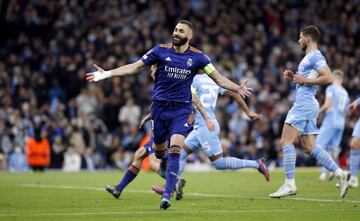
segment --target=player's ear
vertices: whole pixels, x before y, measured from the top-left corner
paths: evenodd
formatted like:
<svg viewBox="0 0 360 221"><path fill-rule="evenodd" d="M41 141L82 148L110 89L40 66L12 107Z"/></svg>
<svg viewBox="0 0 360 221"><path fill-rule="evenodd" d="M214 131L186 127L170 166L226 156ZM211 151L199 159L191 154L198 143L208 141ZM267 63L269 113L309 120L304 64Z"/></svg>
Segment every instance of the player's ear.
<svg viewBox="0 0 360 221"><path fill-rule="evenodd" d="M188 35L189 42L193 37L193 32L191 30Z"/></svg>

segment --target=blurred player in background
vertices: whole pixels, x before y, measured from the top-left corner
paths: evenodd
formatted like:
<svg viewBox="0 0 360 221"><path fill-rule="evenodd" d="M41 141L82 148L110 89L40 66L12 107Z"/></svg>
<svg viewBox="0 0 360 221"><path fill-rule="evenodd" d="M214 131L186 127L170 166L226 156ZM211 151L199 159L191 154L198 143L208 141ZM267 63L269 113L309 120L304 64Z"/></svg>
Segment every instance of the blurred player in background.
<svg viewBox="0 0 360 221"><path fill-rule="evenodd" d="M360 120L359 118L355 126L352 134L352 138L350 142L350 146L351 150L350 151L350 164L351 178L349 182L349 186L355 188L359 187L358 186L358 173L360 165ZM348 109L353 112L360 107L360 97L353 102L349 105Z"/></svg>
<svg viewBox="0 0 360 221"><path fill-rule="evenodd" d="M316 146L324 149L331 155L336 162L340 151L340 144L344 129L345 124L346 112L346 107L349 103L350 99L348 94L342 84L344 77L344 73L340 70L333 70L333 83L326 88L326 96L324 104L321 107L319 112L321 113L325 112L325 113L320 129L319 134L316 139ZM328 170L324 167L322 167L322 171L318 180L323 182L326 178ZM328 180L331 180L334 175L332 172Z"/></svg>
<svg viewBox="0 0 360 221"><path fill-rule="evenodd" d="M330 171L334 173L337 178L340 185L340 198L345 197L348 189L348 180L350 177L348 172L344 171L337 165L329 154L322 148L315 146L315 135L319 133L316 125L316 121L319 111L319 104L315 97L318 85L325 85L332 82L331 72L322 53L318 49L317 44L320 37L320 33L317 27L311 25L301 29L298 42L306 54L300 63L296 74L290 70L285 70L283 73L285 79L291 80L296 83L296 95L294 104L288 113L283 128L280 142L283 152L283 162L286 176L285 183L275 192L269 195L272 198L279 198L297 194L297 189L295 183L295 170L296 156L295 147L293 144L299 135L304 151L316 159L319 163Z"/></svg>
<svg viewBox="0 0 360 221"><path fill-rule="evenodd" d="M124 76L137 73L146 67L154 64L158 65L155 77L155 83L153 91L151 115L156 158L163 159L168 151L168 166L166 178L166 188L161 200L160 209L166 209L170 207L170 198L174 188L179 170L179 159L182 146L186 135L189 131L188 119L192 109L191 100L191 84L195 75L202 70L212 78L219 86L238 93L243 96L251 96L250 89L246 87L247 81L239 86L220 74L215 68L208 57L201 51L189 45L189 41L193 38L193 27L191 22L182 19L176 26L173 31L172 38L172 44L161 44L156 46L144 55L140 60L109 71L105 71L101 68L95 65L98 71L86 74L86 79L90 82L96 81L115 76ZM165 142L170 138L170 146Z"/></svg>

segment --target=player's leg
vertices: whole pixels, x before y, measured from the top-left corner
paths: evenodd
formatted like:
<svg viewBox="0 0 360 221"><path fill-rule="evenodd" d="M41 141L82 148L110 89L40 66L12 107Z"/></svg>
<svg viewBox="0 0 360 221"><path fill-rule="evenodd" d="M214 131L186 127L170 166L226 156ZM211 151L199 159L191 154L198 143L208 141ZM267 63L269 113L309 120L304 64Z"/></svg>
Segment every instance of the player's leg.
<svg viewBox="0 0 360 221"><path fill-rule="evenodd" d="M295 147L293 144L298 136L299 136L302 125L300 124L296 125L297 127L292 126L286 122L283 127L280 143L283 153L283 163L286 177L285 182L277 191L269 195L272 198L279 198L288 196L296 194L297 190L295 183L295 172L296 156Z"/></svg>
<svg viewBox="0 0 360 221"><path fill-rule="evenodd" d="M332 136L333 130L332 129L327 127L327 125L322 125L322 126L319 131L319 135L316 138L316 146L327 150L328 151L329 146ZM321 182L326 180L327 175L328 171L325 167L321 167L321 173L318 179Z"/></svg>
<svg viewBox="0 0 360 221"><path fill-rule="evenodd" d="M119 184L115 186L111 185L107 185L106 184L105 189L116 198L120 198L119 197L124 188L131 182L135 179L140 170L142 161L148 156L147 152L145 148L146 147L140 147L135 153L134 158L131 164L128 169L125 173L122 179L119 183Z"/></svg>
<svg viewBox="0 0 360 221"><path fill-rule="evenodd" d="M167 170L166 179L165 191L162 196L162 201L160 207L160 208L165 209L166 209L171 206L170 205L170 198L174 189L177 180L177 176L179 171L179 160L181 151L181 147L185 139L186 138L182 135L178 134L173 134L170 139L170 146L168 150L168 166Z"/></svg>
<svg viewBox="0 0 360 221"><path fill-rule="evenodd" d="M340 197L345 197L348 187L348 181L350 177L348 172L342 170L335 162L326 150L323 149L318 147L315 147L315 135L313 134L308 134L301 137L301 142L304 149L305 153L311 154L311 156L315 158L319 163L330 171L334 173L338 180L340 185Z"/></svg>
<svg viewBox="0 0 360 221"><path fill-rule="evenodd" d="M358 173L360 165L360 121L359 119L354 128L354 129L350 143L350 149L351 147L350 154L350 164L351 178L349 182L350 187L354 187L354 188L358 187Z"/></svg>
<svg viewBox="0 0 360 221"><path fill-rule="evenodd" d="M207 155L212 163L213 167L218 170L236 169L249 168L254 168L258 170L265 175L266 180L269 180L269 173L265 165L262 160L254 161L256 160L245 160L233 157L223 157L223 152L221 144L219 139L220 129L219 125L217 123L214 132L210 132L206 126L201 127L197 128L198 138L200 141L201 148Z"/></svg>

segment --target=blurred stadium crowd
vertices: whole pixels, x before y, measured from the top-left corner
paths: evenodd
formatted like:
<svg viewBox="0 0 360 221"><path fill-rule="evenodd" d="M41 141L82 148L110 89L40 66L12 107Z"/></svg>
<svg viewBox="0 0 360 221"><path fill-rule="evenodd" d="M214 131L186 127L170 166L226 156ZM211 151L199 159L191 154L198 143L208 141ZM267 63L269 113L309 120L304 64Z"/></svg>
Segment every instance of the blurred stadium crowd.
<svg viewBox="0 0 360 221"><path fill-rule="evenodd" d="M51 159L48 167L67 170L90 169L126 168L140 142L149 132L149 124L145 129L137 130L141 118L148 113L151 102L152 80L146 70L134 77L115 78L88 85L83 76L90 70L94 62L106 69L111 69L138 59L156 44L169 42L173 27L180 18L192 21L195 27L195 36L191 44L207 53L221 73L236 81L250 79L250 86L255 89L254 96L246 101L252 110L264 114L265 120L257 122L250 122L231 99L222 96L218 102L218 118L222 128L221 139L225 154L253 160L265 155L273 165L282 166L278 142L285 116L293 101L293 85L284 81L281 74L285 67L295 70L304 55L297 43L300 27L310 24L316 24L322 32L320 49L325 55L331 69L340 68L346 73L345 86L353 100L360 92L360 1L307 1L297 0L281 1L183 0L151 1L61 0L57 1L35 0L0 1L0 108L0 169L23 170L27 168L24 153L30 137L39 137L49 141ZM349 116L342 142L342 165L346 166L345 162L349 138L356 116ZM314 161L299 150L297 165L314 165ZM324 95L322 87L318 95L319 101L323 103ZM200 154L190 160L204 159Z"/></svg>

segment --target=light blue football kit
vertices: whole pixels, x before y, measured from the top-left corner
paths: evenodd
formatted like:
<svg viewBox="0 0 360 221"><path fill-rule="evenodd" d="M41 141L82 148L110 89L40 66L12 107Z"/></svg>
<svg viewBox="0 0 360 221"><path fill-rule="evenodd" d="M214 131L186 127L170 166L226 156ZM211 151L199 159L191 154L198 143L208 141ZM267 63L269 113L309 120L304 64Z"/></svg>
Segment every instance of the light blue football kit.
<svg viewBox="0 0 360 221"><path fill-rule="evenodd" d="M326 88L326 99L331 99L331 107L326 112L320 128L319 134L316 139L316 146L324 149L330 154L336 161L340 152L340 148L339 148L344 129L345 123L346 111L346 107L349 103L350 100L347 91L340 85L331 85ZM326 175L327 171L326 167L322 167L322 174Z"/></svg>
<svg viewBox="0 0 360 221"><path fill-rule="evenodd" d="M323 148L327 149L331 149L338 148L341 141L342 135L344 130L346 113L346 107L349 103L350 100L347 92L342 86L338 85L331 85L326 88L326 99L331 99L332 104L330 109L326 111L320 130L319 134L316 140L317 146Z"/></svg>
<svg viewBox="0 0 360 221"><path fill-rule="evenodd" d="M353 177L357 177L360 165L360 150L356 149L351 149L350 152L350 166L351 176ZM360 120L359 118L357 122L355 125L352 135L353 137L360 138ZM359 97L356 101L358 106L360 105L360 99Z"/></svg>
<svg viewBox="0 0 360 221"><path fill-rule="evenodd" d="M352 135L354 137L360 137L360 120L359 118L354 128ZM360 106L360 98L356 98L358 99L356 101L358 106Z"/></svg>
<svg viewBox="0 0 360 221"><path fill-rule="evenodd" d="M285 123L286 123L299 130L301 135L318 134L318 129L316 125L316 120L319 113L319 104L315 97L318 86L313 84L296 84L296 96L295 101L286 118ZM319 50L315 50L305 55L305 56L300 63L297 72L307 78L315 78L319 76L318 72L322 69L328 67L325 58ZM294 179L295 177L296 154L294 144L283 147L284 158L283 161L285 173L287 179ZM311 154L319 163L334 173L339 167L332 159L328 153L324 149L317 147L313 147Z"/></svg>

